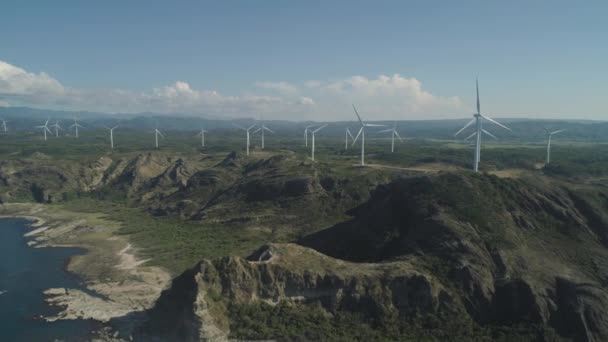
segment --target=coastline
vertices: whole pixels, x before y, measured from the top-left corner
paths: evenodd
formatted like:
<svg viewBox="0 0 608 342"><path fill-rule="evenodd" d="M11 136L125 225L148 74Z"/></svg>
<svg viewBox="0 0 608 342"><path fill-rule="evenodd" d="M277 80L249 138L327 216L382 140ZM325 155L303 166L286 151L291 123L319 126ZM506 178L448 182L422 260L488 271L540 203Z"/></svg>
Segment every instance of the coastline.
<svg viewBox="0 0 608 342"><path fill-rule="evenodd" d="M11 203L0 205L0 218L20 218L28 220L32 230L23 234L31 240L27 243L32 248L49 247L74 247L84 249L85 253L71 257L66 264L66 270L82 278L85 289L48 288L44 292L47 303L60 309L57 314L42 318L50 322L61 320L89 319L104 323L141 312L151 307L164 289L170 284L171 278L170 273L160 267L144 265L147 260L138 258L137 248L130 243L127 237L112 234L121 227L121 223L106 219L104 213L88 213L72 212L56 205L45 205L33 203Z"/></svg>

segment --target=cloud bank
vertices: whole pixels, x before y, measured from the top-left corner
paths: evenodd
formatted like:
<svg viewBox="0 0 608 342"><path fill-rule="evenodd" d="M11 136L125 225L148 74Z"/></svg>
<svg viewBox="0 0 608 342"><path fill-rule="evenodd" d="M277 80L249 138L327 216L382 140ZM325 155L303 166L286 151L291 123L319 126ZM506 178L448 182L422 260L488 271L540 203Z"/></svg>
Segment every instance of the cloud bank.
<svg viewBox="0 0 608 342"><path fill-rule="evenodd" d="M299 84L282 81L278 82L261 81L253 83L253 90L239 95L226 95L213 90L194 90L187 82L177 81L169 85L142 91L115 89L80 89L68 87L44 72L33 73L0 60L0 105L22 105L56 109L99 111L114 113L154 112L210 115L228 118L245 116L272 119L307 120L354 120L350 105L354 102L367 119L376 120L439 118L460 116L471 111L458 97L441 97L424 90L421 82L415 78L409 78L396 74L390 76L380 75L373 79L359 76L333 80L310 80Z"/></svg>

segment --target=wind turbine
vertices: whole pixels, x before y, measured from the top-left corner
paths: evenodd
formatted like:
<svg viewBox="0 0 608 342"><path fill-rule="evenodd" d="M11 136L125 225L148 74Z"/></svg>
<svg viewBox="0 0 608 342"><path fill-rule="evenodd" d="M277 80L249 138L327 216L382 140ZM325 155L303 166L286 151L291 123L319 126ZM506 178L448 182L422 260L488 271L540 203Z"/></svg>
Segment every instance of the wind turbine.
<svg viewBox="0 0 608 342"><path fill-rule="evenodd" d="M117 125L111 128L106 126L103 126L110 131L110 137L111 149L115 148L114 147L113 134L113 130L117 128L119 126Z"/></svg>
<svg viewBox="0 0 608 342"><path fill-rule="evenodd" d="M261 148L264 149L265 145L265 131L268 131L269 133L273 133L275 132L267 128L263 123L262 126L255 130L252 134L254 134L258 132L259 131L261 131L261 142L262 140Z"/></svg>
<svg viewBox="0 0 608 342"><path fill-rule="evenodd" d="M205 147L205 133L207 133L209 132L203 129L201 129L199 133L195 135L197 136L201 135L201 147Z"/></svg>
<svg viewBox="0 0 608 342"><path fill-rule="evenodd" d="M49 127L54 127L55 132L55 136L58 137L60 136L58 134L59 130L62 130L61 126L60 126L58 121L55 121L55 123Z"/></svg>
<svg viewBox="0 0 608 342"><path fill-rule="evenodd" d="M7 127L6 123L10 121L6 121L5 119L0 119L0 121L2 121L3 132L6 133L7 133Z"/></svg>
<svg viewBox="0 0 608 342"><path fill-rule="evenodd" d="M155 128L154 132L155 134L155 148L158 149L159 147L159 142L158 144L159 138L159 134L162 138L166 138L165 137L158 129L159 128Z"/></svg>
<svg viewBox="0 0 608 342"><path fill-rule="evenodd" d="M483 118L484 119L493 123L507 130L512 131L511 129L501 124L489 117L481 114L480 110L479 89L478 84L478 80L476 80L476 103L477 113L474 114L474 118L461 129L454 135L456 136L474 123L476 124L476 131L464 140L467 140L473 137L476 137L475 153L474 158L474 163L473 168L474 172L478 172L478 170L480 159L480 155L481 141L482 133L487 135L495 139L496 137L484 129L482 127Z"/></svg>
<svg viewBox="0 0 608 342"><path fill-rule="evenodd" d="M308 133L311 128L317 125L308 125L310 126L306 126L304 130L305 144L305 146L308 146Z"/></svg>
<svg viewBox="0 0 608 342"><path fill-rule="evenodd" d="M391 134L391 153L394 152L395 141L395 137L397 137L403 144L403 140L398 133L396 129L397 127L397 123L395 122L393 127L389 129L379 131L378 133L386 133L390 132Z"/></svg>
<svg viewBox="0 0 608 342"><path fill-rule="evenodd" d="M350 136L351 140L354 140L354 137L350 131L349 128L346 128L345 131L345 150L348 150L348 139Z"/></svg>
<svg viewBox="0 0 608 342"><path fill-rule="evenodd" d="M250 130L256 126L256 124L254 124L250 126L247 128L244 127L233 123L234 126L245 131L246 131L246 152L247 156L249 156L250 144Z"/></svg>
<svg viewBox="0 0 608 342"><path fill-rule="evenodd" d="M79 136L79 128L83 128L85 127L79 124L78 123L76 118L74 118L74 124L68 127L71 128L73 127L75 130L75 137L78 138Z"/></svg>
<svg viewBox="0 0 608 342"><path fill-rule="evenodd" d="M323 125L311 131L312 139L312 149L311 158L313 162L315 159L315 133L316 133L328 125L326 124Z"/></svg>
<svg viewBox="0 0 608 342"><path fill-rule="evenodd" d="M48 127L48 125L49 119L47 119L44 125L34 127L37 128L41 128L43 131L44 135L44 139L46 142L47 138L47 130L51 135L52 133Z"/></svg>
<svg viewBox="0 0 608 342"><path fill-rule="evenodd" d="M353 108L358 119L361 125L361 126L356 136L353 141L352 145L354 145L360 135L362 139L361 144L361 166L365 166L365 153L364 155L365 147L365 128L368 127L382 127L385 125L373 124L368 124L362 121L362 120L356 108L353 103Z"/></svg>
<svg viewBox="0 0 608 342"><path fill-rule="evenodd" d="M547 149L546 164L549 164L550 162L550 161L551 141L554 134L557 134L566 131L566 129L559 130L552 132L551 132L545 128L545 130L547 134L548 139L547 140Z"/></svg>

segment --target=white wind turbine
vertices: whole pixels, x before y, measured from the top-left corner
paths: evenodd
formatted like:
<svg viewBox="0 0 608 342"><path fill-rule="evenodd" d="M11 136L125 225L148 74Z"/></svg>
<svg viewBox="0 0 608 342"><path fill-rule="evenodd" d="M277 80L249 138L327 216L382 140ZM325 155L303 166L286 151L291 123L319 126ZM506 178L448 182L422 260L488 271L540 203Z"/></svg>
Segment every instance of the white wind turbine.
<svg viewBox="0 0 608 342"><path fill-rule="evenodd" d="M262 126L255 130L252 134L256 134L259 131L261 131L261 139L262 145L261 143L261 148L264 149L265 145L265 131L267 131L270 133L275 133L275 132L271 130L263 124L262 125Z"/></svg>
<svg viewBox="0 0 608 342"><path fill-rule="evenodd" d="M315 128L317 129L311 131L312 139L312 147L311 158L313 162L315 159L315 133L316 133L328 125L326 123L318 128Z"/></svg>
<svg viewBox="0 0 608 342"><path fill-rule="evenodd" d="M345 131L345 150L348 150L348 140L350 136L351 140L354 140L354 137L350 131L349 128L346 128Z"/></svg>
<svg viewBox="0 0 608 342"><path fill-rule="evenodd" d="M79 128L83 128L85 127L79 124L78 123L76 118L74 118L74 124L68 127L71 128L73 127L75 131L75 137L78 138L79 136Z"/></svg>
<svg viewBox="0 0 608 342"><path fill-rule="evenodd" d="M360 135L362 139L361 144L361 166L365 166L365 128L368 127L382 127L385 125L375 124L368 124L362 121L362 120L354 104L352 106L359 121L361 126L354 140L353 141L352 145L354 145L359 137Z"/></svg>
<svg viewBox="0 0 608 342"><path fill-rule="evenodd" d="M59 130L63 130L61 126L60 126L58 121L55 121L55 123L49 127L54 127L55 132L55 136L58 137L59 137Z"/></svg>
<svg viewBox="0 0 608 342"><path fill-rule="evenodd" d="M159 128L155 128L154 132L155 136L155 148L158 149L159 147L159 136L163 138L165 138L165 136L157 129Z"/></svg>
<svg viewBox="0 0 608 342"><path fill-rule="evenodd" d="M7 127L6 123L10 121L6 121L5 119L0 119L1 122L2 120L2 124L3 132L6 133L7 133Z"/></svg>
<svg viewBox="0 0 608 342"><path fill-rule="evenodd" d="M207 133L209 132L201 128L200 132L195 136L201 136L201 147L205 147L205 133Z"/></svg>
<svg viewBox="0 0 608 342"><path fill-rule="evenodd" d="M476 124L476 131L466 138L465 141L473 137L476 137L475 153L474 158L474 163L473 168L474 172L478 172L478 170L480 159L480 155L481 141L482 133L487 135L495 139L496 137L481 127L483 119L487 120L507 130L512 131L511 129L501 124L489 117L481 114L480 110L479 89L478 85L478 81L476 79L476 89L477 99L476 103L477 113L474 114L474 118L455 134L456 137L459 134L474 123Z"/></svg>
<svg viewBox="0 0 608 342"><path fill-rule="evenodd" d="M246 152L247 156L249 156L250 146L250 130L256 126L256 124L254 124L250 126L247 128L244 127L233 123L234 126L245 131L246 131Z"/></svg>
<svg viewBox="0 0 608 342"><path fill-rule="evenodd" d="M395 122L393 127L389 129L379 131L378 133L386 133L390 132L391 134L391 152L394 152L395 141L395 137L397 137L403 144L403 140L398 133L396 129L397 129L397 123Z"/></svg>
<svg viewBox="0 0 608 342"><path fill-rule="evenodd" d="M48 127L48 125L49 119L47 119L44 125L34 127L37 128L41 128L43 131L44 135L44 139L46 142L47 138L47 133L48 131L51 135L52 133Z"/></svg>
<svg viewBox="0 0 608 342"><path fill-rule="evenodd" d="M104 127L109 130L110 134L110 141L111 149L115 148L114 147L113 134L113 130L117 128L119 126L117 125L111 128L106 126L104 126Z"/></svg>
<svg viewBox="0 0 608 342"><path fill-rule="evenodd" d="M304 130L305 144L305 146L308 146L308 133L311 128L317 125L308 125L310 126L306 126Z"/></svg>
<svg viewBox="0 0 608 342"><path fill-rule="evenodd" d="M545 129L547 136L547 149L546 164L549 164L550 162L550 156L551 146L552 136L559 133L566 131L566 129L559 130L552 132L551 132L545 128Z"/></svg>

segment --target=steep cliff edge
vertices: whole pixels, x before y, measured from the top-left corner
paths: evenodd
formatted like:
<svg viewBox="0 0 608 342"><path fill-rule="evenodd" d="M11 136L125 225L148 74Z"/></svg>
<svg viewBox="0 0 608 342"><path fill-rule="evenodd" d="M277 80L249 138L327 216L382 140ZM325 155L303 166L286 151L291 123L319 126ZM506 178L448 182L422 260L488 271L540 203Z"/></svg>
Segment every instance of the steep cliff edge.
<svg viewBox="0 0 608 342"><path fill-rule="evenodd" d="M608 340L608 256L606 233L608 229L608 202L604 189L575 187L544 179L500 179L494 176L446 173L438 175L400 179L378 187L367 202L352 211L353 219L303 238L299 244L273 244L265 246L248 259L230 257L203 261L176 279L149 314L149 320L139 331L142 340L154 335L159 340L201 340L213 338L339 339L415 339L422 336L444 340L491 339L599 341Z"/></svg>

